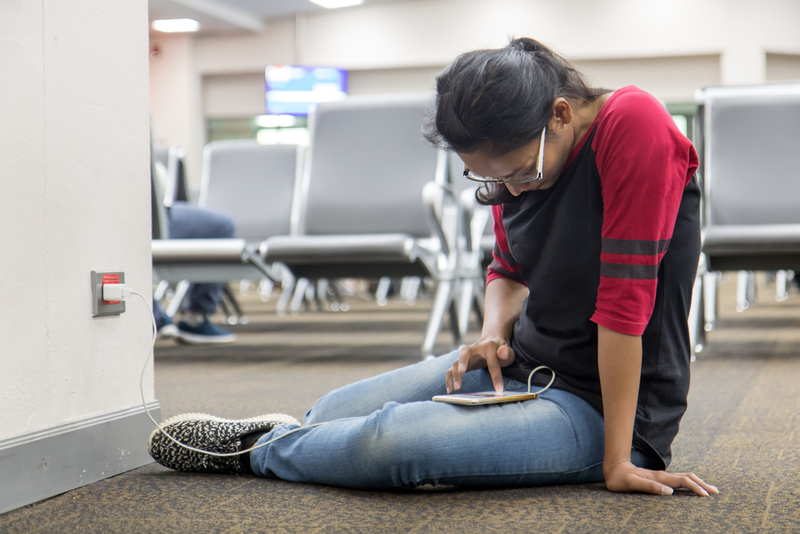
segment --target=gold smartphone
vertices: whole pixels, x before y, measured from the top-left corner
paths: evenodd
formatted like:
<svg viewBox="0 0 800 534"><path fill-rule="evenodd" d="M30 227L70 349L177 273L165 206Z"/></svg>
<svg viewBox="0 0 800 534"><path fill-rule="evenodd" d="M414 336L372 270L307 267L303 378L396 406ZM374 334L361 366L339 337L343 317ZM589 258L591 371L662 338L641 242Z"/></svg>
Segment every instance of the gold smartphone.
<svg viewBox="0 0 800 534"><path fill-rule="evenodd" d="M441 395L437 395L432 398L433 401L462 405L477 405L494 404L525 401L537 398L538 393L520 392L507 392L497 393L493 391L482 392Z"/></svg>

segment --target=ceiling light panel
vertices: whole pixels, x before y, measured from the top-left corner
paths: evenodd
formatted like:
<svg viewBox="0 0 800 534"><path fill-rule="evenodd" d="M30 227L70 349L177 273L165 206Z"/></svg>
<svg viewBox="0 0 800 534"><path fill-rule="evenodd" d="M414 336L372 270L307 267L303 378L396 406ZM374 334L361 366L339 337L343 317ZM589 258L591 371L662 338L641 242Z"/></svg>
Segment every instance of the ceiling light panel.
<svg viewBox="0 0 800 534"><path fill-rule="evenodd" d="M311 0L312 2L325 8L332 9L353 6L362 4L365 0Z"/></svg>
<svg viewBox="0 0 800 534"><path fill-rule="evenodd" d="M192 19L185 18L181 19L166 19L154 20L151 25L154 30L167 33L188 32L195 32L200 29L200 25L198 21Z"/></svg>

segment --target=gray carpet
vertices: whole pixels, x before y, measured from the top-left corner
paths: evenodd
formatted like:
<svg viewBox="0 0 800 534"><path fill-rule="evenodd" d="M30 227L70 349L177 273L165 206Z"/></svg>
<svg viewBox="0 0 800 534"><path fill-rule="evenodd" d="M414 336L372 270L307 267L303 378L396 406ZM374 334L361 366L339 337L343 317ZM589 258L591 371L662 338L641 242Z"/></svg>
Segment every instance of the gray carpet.
<svg viewBox="0 0 800 534"><path fill-rule="evenodd" d="M175 473L154 464L0 516L0 532L503 532L800 532L800 295L776 304L768 288L759 287L760 304L738 315L733 309L733 282L721 286L719 327L709 334L707 349L694 364L689 408L674 446L673 471L692 471L720 489L720 495L702 499L680 491L669 497L612 494L600 484L483 491L428 488L413 491L367 492L262 479ZM192 348L160 341L156 351L156 392L165 417L187 411L204 411L227 417L250 416L266 412L286 412L300 418L317 397L341 385L416 361L427 314L426 302L411 307L395 302L384 308L354 299L348 313L306 313L296 317L277 318L271 305L251 296L243 299L251 324L235 327L239 339L233 346ZM439 338L446 351L447 334Z"/></svg>

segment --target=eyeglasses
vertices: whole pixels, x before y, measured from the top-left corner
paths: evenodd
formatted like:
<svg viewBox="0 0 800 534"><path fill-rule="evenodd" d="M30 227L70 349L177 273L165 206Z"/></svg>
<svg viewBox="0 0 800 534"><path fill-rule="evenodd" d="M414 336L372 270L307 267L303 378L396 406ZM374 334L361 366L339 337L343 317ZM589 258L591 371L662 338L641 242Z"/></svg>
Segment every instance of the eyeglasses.
<svg viewBox="0 0 800 534"><path fill-rule="evenodd" d="M486 183L520 184L535 181L540 181L543 177L543 153L545 141L546 125L542 130L537 161L537 171L536 175L532 176L516 178L516 177L505 178L493 177L486 177L475 174L465 165L463 176L468 179L474 181Z"/></svg>

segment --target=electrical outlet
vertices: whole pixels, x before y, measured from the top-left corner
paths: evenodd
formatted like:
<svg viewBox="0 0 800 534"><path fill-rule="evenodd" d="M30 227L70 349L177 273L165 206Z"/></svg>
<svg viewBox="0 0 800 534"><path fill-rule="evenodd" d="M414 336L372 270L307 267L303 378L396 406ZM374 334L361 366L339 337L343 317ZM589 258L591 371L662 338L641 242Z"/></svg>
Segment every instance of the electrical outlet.
<svg viewBox="0 0 800 534"><path fill-rule="evenodd" d="M103 301L103 284L124 284L125 280L124 276L124 272L112 271L91 271L92 309L93 316L97 316L118 315L126 311L126 306L124 301Z"/></svg>

